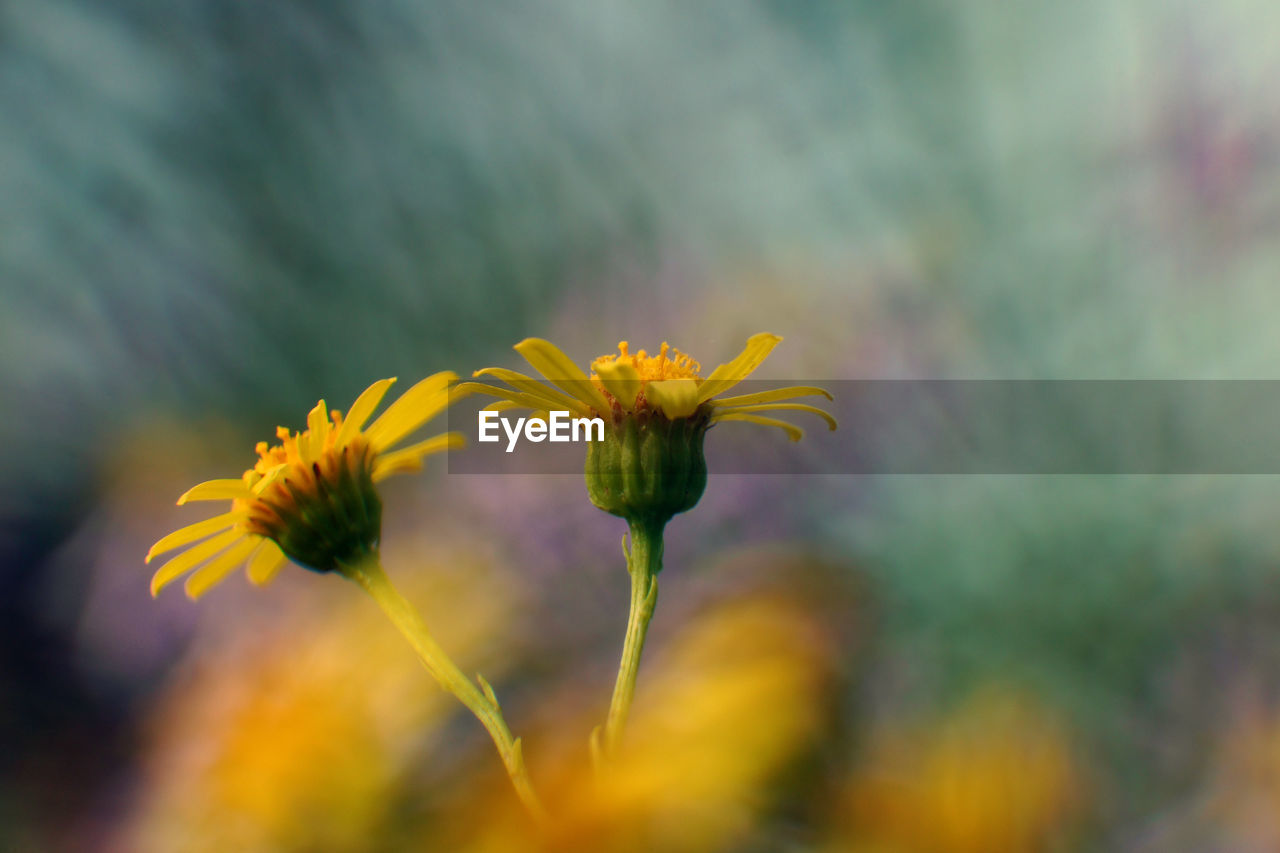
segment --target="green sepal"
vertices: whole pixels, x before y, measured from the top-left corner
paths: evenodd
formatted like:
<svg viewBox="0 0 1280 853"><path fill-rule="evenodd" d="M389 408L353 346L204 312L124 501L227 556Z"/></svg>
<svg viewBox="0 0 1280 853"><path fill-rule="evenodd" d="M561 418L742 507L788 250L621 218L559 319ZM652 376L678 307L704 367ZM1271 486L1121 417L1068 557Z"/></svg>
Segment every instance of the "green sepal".
<svg viewBox="0 0 1280 853"><path fill-rule="evenodd" d="M281 484L293 500L284 503L261 499L275 510L282 523L266 532L290 559L304 568L323 573L358 563L377 551L380 539L382 504L372 479L370 467L362 460L343 460L337 471L336 483L321 476L318 463L312 467L315 479L312 489L299 488L286 477Z"/></svg>
<svg viewBox="0 0 1280 853"><path fill-rule="evenodd" d="M707 480L707 469L703 448L705 434L709 424L709 415L700 411L687 418L669 419L657 412L624 417L606 428L603 441L589 442L585 467L585 478L590 499L600 509L636 523L663 525L674 516L695 506L704 492Z"/></svg>

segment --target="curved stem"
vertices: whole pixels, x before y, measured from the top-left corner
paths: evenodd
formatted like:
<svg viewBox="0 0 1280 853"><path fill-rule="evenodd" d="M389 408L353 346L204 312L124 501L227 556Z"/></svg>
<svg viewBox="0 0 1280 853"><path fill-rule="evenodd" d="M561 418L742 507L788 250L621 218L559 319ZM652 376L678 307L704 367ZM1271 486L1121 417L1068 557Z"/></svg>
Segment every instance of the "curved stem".
<svg viewBox="0 0 1280 853"><path fill-rule="evenodd" d="M631 599L627 628L619 670L604 730L603 754L607 759L615 755L626 725L634 695L639 665L649 625L653 615L657 598L657 575L662 566L663 537L662 533L664 525L659 523L630 522L630 546L627 553L628 571L631 577Z"/></svg>
<svg viewBox="0 0 1280 853"><path fill-rule="evenodd" d="M386 575L376 554L361 562L341 567L342 573L365 589L408 641L426 668L442 687L456 697L479 719L491 736L518 796L533 818L540 823L546 821L546 813L533 788L524 763L520 738L513 739L491 687L481 678L479 687L468 679L434 640L418 612L397 590Z"/></svg>

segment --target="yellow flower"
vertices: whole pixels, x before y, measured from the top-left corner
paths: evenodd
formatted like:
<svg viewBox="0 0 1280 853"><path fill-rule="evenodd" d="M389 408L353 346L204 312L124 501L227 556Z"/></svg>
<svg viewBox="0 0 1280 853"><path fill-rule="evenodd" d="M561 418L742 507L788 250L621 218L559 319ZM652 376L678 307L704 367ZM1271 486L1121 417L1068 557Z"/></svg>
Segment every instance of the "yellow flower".
<svg viewBox="0 0 1280 853"><path fill-rule="evenodd" d="M535 853L588 850L598 853L635 853L658 850L667 853L737 849L776 849L752 835L762 828L774 799L790 781L780 772L810 751L823 729L823 715L832 693L829 641L797 599L757 592L713 605L676 633L647 673L648 689L637 701L628 739L602 773L590 764L582 749L574 710L565 706L549 717L557 726L544 733L544 785L552 817L541 835L531 836L521 816L502 812L502 801L481 803L480 817L467 822L479 831L470 843L424 844L422 849L462 849L472 853L525 850Z"/></svg>
<svg viewBox="0 0 1280 853"><path fill-rule="evenodd" d="M551 342L530 337L514 347L552 386L518 372L501 368L485 368L474 376L491 376L506 383L507 388L476 382L462 384L458 388L500 398L487 409L530 408L545 419L548 410L569 411L585 417L598 416L610 424L602 439L588 445L585 474L590 499L600 509L658 532L670 518L695 506L704 492L708 474L702 445L707 429L721 421L744 421L783 429L793 441L801 439L803 430L789 423L760 415L767 411L804 411L822 417L833 431L837 424L830 414L814 406L786 401L817 394L832 399L826 390L811 386L794 386L731 397L719 396L751 374L782 339L766 332L751 337L741 355L702 378L699 363L665 343L656 357L642 350L632 355L626 341L619 343L619 353L594 359L590 378Z"/></svg>
<svg viewBox="0 0 1280 853"><path fill-rule="evenodd" d="M161 566L151 580L152 595L182 575L199 567L186 581L185 591L194 600L245 562L249 579L257 585L269 581L289 558L314 571L330 571L376 550L380 535L381 503L374 484L389 476L420 470L425 456L462 445L461 433L445 433L389 453L390 449L445 408L454 397L449 387L458 377L447 370L420 381L385 410L367 429L363 428L395 378L376 381L357 398L345 418L335 409L327 415L323 399L309 412L306 430L292 434L285 426L277 429L280 445L257 444L258 461L239 478L206 481L185 492L177 501L231 500L231 508L227 512L180 529L154 543L146 557L147 564L157 555L184 546L192 546Z"/></svg>
<svg viewBox="0 0 1280 853"><path fill-rule="evenodd" d="M658 355L650 356L643 350L631 355L627 341L619 343L619 353L594 359L590 378L563 352L545 339L528 338L513 348L556 388L513 370L492 367L474 372L476 377L491 376L506 383L510 389L478 383L464 383L462 387L501 398L492 408L501 410L523 406L537 411L566 410L582 416L598 415L614 422L659 412L668 419L705 419L708 425L723 421L745 421L783 429L793 441L802 438L802 430L786 422L760 415L768 411L803 411L820 416L833 431L837 423L828 413L813 406L786 401L805 396L832 397L825 389L812 386L794 386L731 397L719 396L753 373L783 338L766 332L752 336L741 354L702 378L700 364L664 342Z"/></svg>
<svg viewBox="0 0 1280 853"><path fill-rule="evenodd" d="M258 610L214 635L203 636L151 703L138 751L139 783L131 814L105 848L148 853L246 851L361 853L371 850L454 849L414 844L420 822L442 808L438 803L491 779L495 768L481 741L459 736L455 728L457 701L422 676L421 665L376 608L336 587ZM407 592L428 603L427 616L468 665L502 676L510 665L518 581L484 557L476 542L442 543L425 530L388 544L395 562L415 565ZM447 754L449 774L422 772Z"/></svg>
<svg viewBox="0 0 1280 853"><path fill-rule="evenodd" d="M1083 772L1066 731L1052 714L1022 697L990 689L977 694L934 729L889 731L874 739L868 749L868 764L853 783L843 816L850 822L832 850L870 850L897 853L1028 853L1045 849L1068 834L1081 804Z"/></svg>

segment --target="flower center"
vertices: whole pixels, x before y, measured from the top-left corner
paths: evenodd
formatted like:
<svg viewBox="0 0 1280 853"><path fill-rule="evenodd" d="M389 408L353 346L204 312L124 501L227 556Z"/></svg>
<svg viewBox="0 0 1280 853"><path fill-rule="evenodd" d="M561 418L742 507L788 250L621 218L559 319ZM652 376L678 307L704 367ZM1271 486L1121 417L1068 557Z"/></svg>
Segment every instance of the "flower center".
<svg viewBox="0 0 1280 853"><path fill-rule="evenodd" d="M701 380L700 371L701 365L689 356L663 342L659 354L650 356L644 349L635 354L629 353L628 342L623 341L618 344L619 354L602 356L594 360L591 365L593 383L613 405L615 420L622 412L634 410L645 411L650 407L645 392L649 382L668 380ZM601 378L600 373L613 374L620 365L634 371L633 382L638 380L638 386L626 389L629 397L634 388L634 399L619 400L615 393L621 387L616 383L606 383Z"/></svg>
<svg viewBox="0 0 1280 853"><path fill-rule="evenodd" d="M657 355L651 356L643 349L634 355L628 352L629 344L625 340L618 344L619 354L602 356L592 362L593 378L599 385L599 378L594 374L600 364L609 365L620 362L631 364L643 382L670 379L701 379L699 372L702 366L689 356L671 347L665 341Z"/></svg>
<svg viewBox="0 0 1280 853"><path fill-rule="evenodd" d="M335 409L330 412L332 427L325 430L325 434L317 447L310 428L292 435L287 427L277 427L277 437L282 442L277 445L270 445L265 441L258 442L255 449L259 457L252 470L259 478L267 475L283 464L296 465L308 465L334 449L335 442L343 422L343 415Z"/></svg>

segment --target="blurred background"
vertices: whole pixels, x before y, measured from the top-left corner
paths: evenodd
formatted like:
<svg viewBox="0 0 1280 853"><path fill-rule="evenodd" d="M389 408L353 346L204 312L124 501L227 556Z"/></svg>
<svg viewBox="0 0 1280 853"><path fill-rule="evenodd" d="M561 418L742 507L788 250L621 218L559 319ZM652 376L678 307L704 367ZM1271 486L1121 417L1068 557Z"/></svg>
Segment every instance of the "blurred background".
<svg viewBox="0 0 1280 853"><path fill-rule="evenodd" d="M1280 185L1280 12L1269 2L705 2L697 4L11 0L0 5L0 527L0 848L8 850L512 850L533 844L482 729L432 686L402 641L350 584L291 568L261 591L234 576L195 605L173 589L152 601L143 556L154 539L203 515L172 503L189 484L242 471L278 423L298 427L318 397L343 410L372 379L518 363L509 346L529 334L552 339L583 364L624 339L652 349L666 339L712 368L765 329L785 336L761 378L1279 378ZM628 603L618 520L592 508L579 478L448 476L439 465L386 486L385 564L461 665L493 682L558 821L544 849L802 851L1272 851L1280 847L1280 485L1271 477L717 477L696 509L673 522L628 753L612 785L596 785L586 767L586 736L608 703Z"/></svg>

